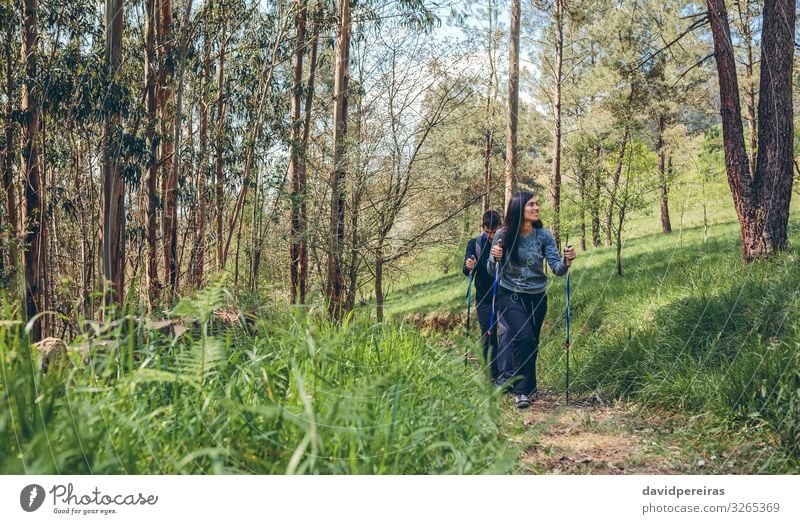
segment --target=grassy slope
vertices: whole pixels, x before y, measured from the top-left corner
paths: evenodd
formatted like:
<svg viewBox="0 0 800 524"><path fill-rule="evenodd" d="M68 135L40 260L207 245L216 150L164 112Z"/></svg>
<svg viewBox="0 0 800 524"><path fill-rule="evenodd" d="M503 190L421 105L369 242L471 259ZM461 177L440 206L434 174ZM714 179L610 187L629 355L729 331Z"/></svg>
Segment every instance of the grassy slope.
<svg viewBox="0 0 800 524"><path fill-rule="evenodd" d="M785 470L791 455L797 456L800 437L800 269L798 262L800 239L800 215L794 211L790 225L791 251L768 263L760 262L745 266L740 262L739 229L731 210L722 200L712 210L708 242L704 240L701 209L686 210L682 232L673 217L674 234L642 234L658 228L657 215L631 222L632 238L623 244L623 278L614 274L615 256L613 249L601 248L582 253L572 273L572 386L580 395L595 392L606 398L628 398L644 409L693 414L735 430L723 431L732 435L756 427L769 433L780 450L774 458L775 464L758 464L758 468L768 471ZM389 295L387 311L396 318L417 318L420 311L450 315L463 322L466 279L456 270L443 275L431 273ZM551 282L548 316L543 331L539 365L541 381L548 390L564 392L564 278ZM450 338L461 339L460 329L455 329ZM454 264L460 263L461 253L454 253Z"/></svg>

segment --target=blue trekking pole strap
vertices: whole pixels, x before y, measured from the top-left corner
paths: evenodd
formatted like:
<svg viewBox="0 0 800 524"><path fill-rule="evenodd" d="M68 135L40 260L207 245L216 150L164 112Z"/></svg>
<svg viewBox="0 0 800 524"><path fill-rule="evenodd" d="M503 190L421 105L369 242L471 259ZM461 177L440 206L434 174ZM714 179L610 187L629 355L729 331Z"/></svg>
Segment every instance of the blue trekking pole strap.
<svg viewBox="0 0 800 524"><path fill-rule="evenodd" d="M496 304L495 306L499 275L500 265L500 261L496 261L495 272L495 276L493 284L492 292L492 296L491 311L488 334L491 334L494 328L495 321L496 315Z"/></svg>
<svg viewBox="0 0 800 524"><path fill-rule="evenodd" d="M566 288L566 311L565 315L566 321L566 335L567 347L569 347L570 333L570 306L571 294L570 267L567 271Z"/></svg>

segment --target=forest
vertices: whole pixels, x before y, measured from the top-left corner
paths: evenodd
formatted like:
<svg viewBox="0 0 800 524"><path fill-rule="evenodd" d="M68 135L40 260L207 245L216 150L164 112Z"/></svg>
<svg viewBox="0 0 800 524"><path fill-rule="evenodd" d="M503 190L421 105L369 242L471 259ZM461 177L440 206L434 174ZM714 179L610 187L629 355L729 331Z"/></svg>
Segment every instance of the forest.
<svg viewBox="0 0 800 524"><path fill-rule="evenodd" d="M800 277L798 266L800 171L795 109L800 73L795 56L796 2L787 0L393 0L107 0L99 5L77 0L0 0L3 132L0 136L0 361L0 472L33 473L456 473L553 471L536 452L541 420L530 430L483 378L477 332L465 332L463 257L465 242L479 233L484 211L504 211L516 191L533 190L559 249L576 245L572 302L574 394L589 403L634 405L631 425L659 416L677 428L688 427L679 453L651 471L694 473L714 467L713 472L796 472L800 457ZM555 406L563 400L563 282L553 282L542 350L543 377Z"/></svg>

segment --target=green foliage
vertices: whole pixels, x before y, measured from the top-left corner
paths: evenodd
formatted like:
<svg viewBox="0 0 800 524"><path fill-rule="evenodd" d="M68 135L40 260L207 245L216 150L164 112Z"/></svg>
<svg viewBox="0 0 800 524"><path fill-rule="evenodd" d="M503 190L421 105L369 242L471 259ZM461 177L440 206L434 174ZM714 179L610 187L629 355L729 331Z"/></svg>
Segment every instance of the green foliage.
<svg viewBox="0 0 800 524"><path fill-rule="evenodd" d="M497 395L475 373L465 373L461 356L438 349L407 326L371 325L355 317L340 327L308 319L299 313L273 311L261 318L252 337L238 329L208 330L212 311L223 302L222 286L214 284L193 301L185 301L174 311L198 317L201 326L175 339L148 332L143 338L120 329L107 338L113 350L94 351L89 367L65 366L42 373L30 345L18 329L0 325L0 471L7 473L476 473L508 471L512 465L497 428Z"/></svg>
<svg viewBox="0 0 800 524"><path fill-rule="evenodd" d="M742 265L737 221L710 226L710 239L704 243L703 227L684 228L683 236L652 234L626 241L624 257L628 271L624 279L614 275L614 251L602 248L580 254L572 273L571 331L572 335L571 363L572 387L577 396L594 393L613 398L628 398L645 410L652 408L709 417L710 423L735 434L767 435L780 451L766 463L757 465L765 471L784 471L792 468L800 454L800 275L797 271L798 248L767 262ZM417 311L465 313L465 279L459 275L430 274L426 282L399 289L387 302L387 312L402 317ZM546 389L564 391L564 278L554 279L549 289L548 312L542 332L539 360L539 380ZM795 213L790 224L790 241L796 245L800 223ZM463 323L456 324L459 335L463 330Z"/></svg>

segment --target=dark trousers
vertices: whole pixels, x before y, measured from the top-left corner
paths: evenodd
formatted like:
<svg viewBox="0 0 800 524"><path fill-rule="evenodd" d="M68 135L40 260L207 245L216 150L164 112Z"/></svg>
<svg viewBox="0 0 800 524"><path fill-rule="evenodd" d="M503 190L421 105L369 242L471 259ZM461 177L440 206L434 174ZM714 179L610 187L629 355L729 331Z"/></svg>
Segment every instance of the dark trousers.
<svg viewBox="0 0 800 524"><path fill-rule="evenodd" d="M498 359L498 339L496 326L490 330L491 312L491 294L484 299L479 301L476 305L476 311L480 326L483 345L483 357L485 364L489 366L489 370L492 381L496 381L501 373L502 368ZM512 368L509 363L508 369Z"/></svg>
<svg viewBox="0 0 800 524"><path fill-rule="evenodd" d="M537 392L536 363L538 352L539 338L543 321L547 310L547 299L545 293L535 294L514 293L501 288L498 292L496 300L499 317L499 325L498 332L499 336L500 354L509 353L512 357L512 370L510 374L516 381L511 391L515 394L531 395Z"/></svg>

